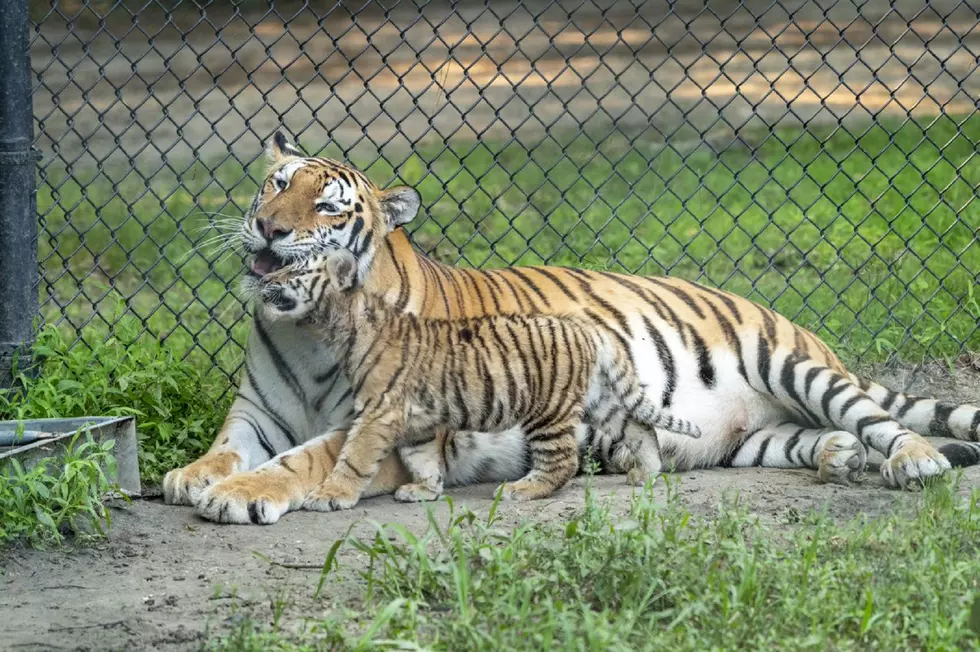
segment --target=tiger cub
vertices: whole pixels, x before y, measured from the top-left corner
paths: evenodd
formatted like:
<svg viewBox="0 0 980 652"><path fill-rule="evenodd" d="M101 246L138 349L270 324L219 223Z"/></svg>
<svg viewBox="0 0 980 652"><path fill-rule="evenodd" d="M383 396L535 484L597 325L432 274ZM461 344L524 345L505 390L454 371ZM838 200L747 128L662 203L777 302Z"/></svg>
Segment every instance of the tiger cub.
<svg viewBox="0 0 980 652"><path fill-rule="evenodd" d="M639 484L662 470L655 426L697 438L701 433L695 425L663 413L646 399L626 343L619 334L574 316L494 316L460 319L423 318L394 310L382 298L357 289L357 260L348 250L340 250L265 276L260 290L265 300L284 306L333 349L352 385L355 419L332 472L306 499L305 508L326 511L353 507L369 484L383 458L396 447L414 482L399 489L397 498L404 501L432 499L441 494L443 481L435 434L438 428L496 433L519 426L528 442L530 469L522 479L502 486L504 498L527 500L548 496L567 483L580 467L579 439L586 432L595 433L586 446L600 453L612 470L627 471L630 483ZM612 430L592 421L587 429L584 414L606 413L605 422L624 422L607 417L618 410L625 416L626 428Z"/></svg>

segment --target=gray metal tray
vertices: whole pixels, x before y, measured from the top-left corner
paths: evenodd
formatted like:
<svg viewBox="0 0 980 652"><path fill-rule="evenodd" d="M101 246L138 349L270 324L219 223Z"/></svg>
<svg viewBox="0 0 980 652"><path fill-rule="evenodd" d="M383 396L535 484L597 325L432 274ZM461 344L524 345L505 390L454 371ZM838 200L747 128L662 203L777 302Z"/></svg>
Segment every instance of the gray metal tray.
<svg viewBox="0 0 980 652"><path fill-rule="evenodd" d="M31 442L4 446L0 444L0 465L7 459L16 457L20 463L28 466L40 459L60 455L76 433L89 433L95 441L101 442L109 440L116 441L112 452L117 462L117 473L112 478L125 494L138 497L141 493L141 486L138 463L138 444L134 417L83 417L70 419L41 419L17 421L0 421L0 441L8 443L22 426L25 433L44 433L44 437Z"/></svg>

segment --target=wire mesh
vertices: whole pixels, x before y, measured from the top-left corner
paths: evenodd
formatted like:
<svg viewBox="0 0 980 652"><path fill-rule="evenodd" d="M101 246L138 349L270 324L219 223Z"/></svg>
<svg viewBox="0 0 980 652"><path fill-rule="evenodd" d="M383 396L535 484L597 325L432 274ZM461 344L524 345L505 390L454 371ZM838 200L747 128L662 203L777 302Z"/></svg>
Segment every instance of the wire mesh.
<svg viewBox="0 0 980 652"><path fill-rule="evenodd" d="M844 353L858 358L955 356L980 348L978 209L976 199L980 36L978 8L969 2L838 1L504 2L264 3L65 0L32 4L35 143L45 154L39 190L42 313L82 344L92 338L157 338L179 353L231 374L241 361L248 310L234 293L243 260L208 238L243 215L262 173L261 146L282 125L309 151L349 160L380 184L409 183L421 191L425 205L411 230L420 250L461 265L561 264L686 277L743 294L817 331Z"/></svg>

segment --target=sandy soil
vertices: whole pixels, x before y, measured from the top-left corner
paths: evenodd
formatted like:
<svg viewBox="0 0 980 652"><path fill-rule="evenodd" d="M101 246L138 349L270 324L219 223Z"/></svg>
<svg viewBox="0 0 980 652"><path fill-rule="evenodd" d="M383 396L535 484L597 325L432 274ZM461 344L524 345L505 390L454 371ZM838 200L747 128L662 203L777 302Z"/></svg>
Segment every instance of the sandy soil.
<svg viewBox="0 0 980 652"><path fill-rule="evenodd" d="M208 637L229 627L244 612L259 620L271 619L271 601L285 598L290 619L314 618L333 608L351 603L360 593L355 574L365 561L349 550L341 554L341 567L318 602L312 600L319 567L332 543L352 524L365 520L402 523L417 532L426 529L425 507L397 504L388 496L365 501L353 511L329 515L296 512L272 527L217 526L198 519L189 508L166 507L158 500L143 500L115 509L111 539L94 547L67 552L8 551L0 559L0 648L16 650L114 650L133 649L172 650L197 649ZM716 469L679 474L681 500L696 516L711 517L723 496L736 491L754 513L774 527L788 527L809 509L824 509L838 519L877 514L914 502L915 496L884 488L875 469L881 457L872 457L871 468L864 482L851 488L818 484L814 472L761 469L724 470ZM977 401L980 394L980 372L966 359L953 377L942 365L931 365L914 373L908 369L879 370L878 376L893 386L962 401ZM561 521L582 507L584 478L579 478L552 499L524 505L506 504L502 510L504 528L528 519ZM484 515L491 502L493 487L486 485L450 490L455 500ZM625 510L631 492L617 476L594 479L599 494ZM980 466L964 471L963 491L980 484ZM354 531L363 535L371 532L371 525L362 522ZM446 504L435 505L437 515L446 515ZM666 493L662 482L656 487L660 498ZM275 563L302 567L288 569Z"/></svg>

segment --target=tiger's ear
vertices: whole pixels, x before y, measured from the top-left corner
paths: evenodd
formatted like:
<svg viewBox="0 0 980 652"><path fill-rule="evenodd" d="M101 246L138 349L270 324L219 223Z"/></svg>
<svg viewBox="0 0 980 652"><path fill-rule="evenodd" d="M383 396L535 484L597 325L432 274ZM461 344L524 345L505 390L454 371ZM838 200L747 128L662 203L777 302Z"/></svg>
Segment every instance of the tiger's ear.
<svg viewBox="0 0 980 652"><path fill-rule="evenodd" d="M350 290L356 286L358 267L357 260L353 253L345 249L341 249L329 254L327 261L327 266L330 277L330 281L336 289L342 292Z"/></svg>
<svg viewBox="0 0 980 652"><path fill-rule="evenodd" d="M266 148L267 155L271 163L278 163L284 159L290 157L301 157L305 155L294 145L290 143L282 132L277 130L268 144Z"/></svg>
<svg viewBox="0 0 980 652"><path fill-rule="evenodd" d="M411 221L417 214L421 205L421 198L418 192L408 186L399 186L380 192L380 206L386 220L389 232Z"/></svg>

